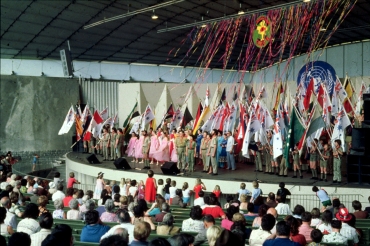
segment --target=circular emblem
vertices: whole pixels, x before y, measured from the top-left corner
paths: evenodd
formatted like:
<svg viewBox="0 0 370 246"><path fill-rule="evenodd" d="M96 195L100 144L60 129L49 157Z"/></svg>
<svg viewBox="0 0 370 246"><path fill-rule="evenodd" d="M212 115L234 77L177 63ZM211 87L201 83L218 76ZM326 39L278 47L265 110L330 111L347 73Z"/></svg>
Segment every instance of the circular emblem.
<svg viewBox="0 0 370 246"><path fill-rule="evenodd" d="M256 46L260 48L262 48L264 47L270 42L271 38L271 22L267 16L259 16L256 22L256 27L254 31L253 32L253 41Z"/></svg>

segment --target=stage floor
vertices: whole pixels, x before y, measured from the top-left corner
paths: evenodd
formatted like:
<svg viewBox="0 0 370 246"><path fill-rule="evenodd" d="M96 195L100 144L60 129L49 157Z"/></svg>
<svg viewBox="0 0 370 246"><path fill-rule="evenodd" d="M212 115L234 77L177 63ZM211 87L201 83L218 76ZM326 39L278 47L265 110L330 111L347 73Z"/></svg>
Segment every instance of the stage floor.
<svg viewBox="0 0 370 246"><path fill-rule="evenodd" d="M303 179L297 178L292 178L293 174L293 170L288 170L288 177L266 174L262 172L254 172L255 168L254 164L250 163L237 163L237 168L235 171L223 169L219 169L217 177L203 172L203 165L195 165L195 171L191 173L186 172L184 176L187 176L193 178L197 178L214 180L231 181L250 182L254 180L258 180L262 183L266 183L277 184L281 182L292 185L296 185L313 186L313 185L331 187L359 187L363 188L370 187L370 185L361 185L352 183L348 184L346 177L343 177L340 185L332 183L333 175L328 175L328 182L313 180L311 180L311 172L302 171ZM96 167L98 166L104 169L114 170L116 169L112 161L103 161L103 157L99 155L96 155L101 164L90 164L85 158L92 154L71 152L67 155L71 160ZM125 170L125 172L146 173L148 169L142 169L144 164L138 164L131 162L132 158L126 158L132 169L130 170ZM154 173L162 174L162 172L159 165L154 164L150 166Z"/></svg>

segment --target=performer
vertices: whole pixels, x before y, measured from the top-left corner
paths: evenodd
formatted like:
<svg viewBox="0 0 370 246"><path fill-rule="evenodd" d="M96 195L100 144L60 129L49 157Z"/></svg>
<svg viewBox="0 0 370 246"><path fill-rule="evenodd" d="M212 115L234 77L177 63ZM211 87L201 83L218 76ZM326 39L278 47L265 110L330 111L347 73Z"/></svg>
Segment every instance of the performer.
<svg viewBox="0 0 370 246"><path fill-rule="evenodd" d="M150 163L152 166L153 162L153 153L158 150L157 149L159 146L159 142L156 131L154 129L151 133L150 141L150 145L149 158L151 158L151 161ZM157 166L158 164L158 159L157 161Z"/></svg>
<svg viewBox="0 0 370 246"><path fill-rule="evenodd" d="M317 146L314 140L311 144L312 146L310 150L310 168L312 173L312 177L311 179L315 180L319 179L317 177L316 163L318 159L318 155Z"/></svg>
<svg viewBox="0 0 370 246"><path fill-rule="evenodd" d="M212 166L207 174L218 175L217 162L216 158L217 146L217 131L215 128L211 133L212 138L210 141L210 142L207 155L210 157L211 164Z"/></svg>
<svg viewBox="0 0 370 246"><path fill-rule="evenodd" d="M141 135L136 143L135 148L135 153L136 163L140 163L144 163L143 158L142 149L143 147L144 136L141 133ZM139 162L139 158L141 158L143 159Z"/></svg>
<svg viewBox="0 0 370 246"><path fill-rule="evenodd" d="M113 127L112 126L110 137L110 155L111 159L110 159L111 161L115 160L116 156L116 149L117 133L117 129Z"/></svg>
<svg viewBox="0 0 370 246"><path fill-rule="evenodd" d="M194 159L196 156L195 150L197 145L195 141L193 136L189 136L190 138L188 142L187 140L186 147L186 155L188 158L188 168L189 172L193 172L194 170Z"/></svg>
<svg viewBox="0 0 370 246"><path fill-rule="evenodd" d="M256 144L258 148L256 152L256 158L257 156L256 160L255 164L256 164L255 172L263 172L262 161L262 155L264 148L262 144L258 141Z"/></svg>
<svg viewBox="0 0 370 246"><path fill-rule="evenodd" d="M131 137L125 153L126 153L128 157L133 157L132 163L133 162L135 162L135 148L137 144L138 139L136 133L133 132L131 135ZM136 161L137 163L137 158Z"/></svg>
<svg viewBox="0 0 370 246"><path fill-rule="evenodd" d="M143 139L142 152L144 165L144 169L150 169L149 160L150 143L150 139L148 135L146 130L143 130L142 132L142 136L145 138Z"/></svg>
<svg viewBox="0 0 370 246"><path fill-rule="evenodd" d="M333 179L333 183L337 183L340 184L341 182L341 161L343 154L343 150L341 146L341 140L337 139L334 142L335 149L334 147L333 154L334 160L333 167L334 175Z"/></svg>
<svg viewBox="0 0 370 246"><path fill-rule="evenodd" d="M103 128L103 133L101 141L103 149L103 157L104 157L103 161L105 161L109 160L109 155L108 150L110 137L107 129L105 128Z"/></svg>
<svg viewBox="0 0 370 246"><path fill-rule="evenodd" d="M184 136L184 132L181 130L179 131L179 135L175 140L175 145L178 158L177 164L179 169L183 171L184 171L186 163L185 162L185 155L186 139Z"/></svg>
<svg viewBox="0 0 370 246"><path fill-rule="evenodd" d="M320 166L321 176L320 181L321 181L325 180L323 181L327 182L327 162L330 156L330 154L328 148L328 144L324 144L324 147L322 153L322 158L324 158L320 160Z"/></svg>
<svg viewBox="0 0 370 246"><path fill-rule="evenodd" d="M265 166L265 173L267 174L271 174L272 172L272 168L271 168L272 166L271 162L272 158L270 154L270 147L268 143L264 146Z"/></svg>
<svg viewBox="0 0 370 246"><path fill-rule="evenodd" d="M117 158L121 158L123 155L123 151L124 137L123 132L121 128L118 128L118 134L116 139L115 148L117 154Z"/></svg>
<svg viewBox="0 0 370 246"><path fill-rule="evenodd" d="M233 170L233 172L236 168L234 154L235 144L235 140L233 136L232 135L231 131L228 131L227 134L227 143L226 148L227 156L228 170Z"/></svg>
<svg viewBox="0 0 370 246"><path fill-rule="evenodd" d="M196 158L198 159L197 164L200 165L201 165L201 151L200 153L201 142L203 138L202 130L200 129L199 128L198 133L196 140L196 145L197 143L196 150Z"/></svg>
<svg viewBox="0 0 370 246"><path fill-rule="evenodd" d="M208 134L205 130L205 132L203 132L203 137L201 141L200 151L201 159L202 157L203 167L203 171L201 171L205 173L208 172L209 164L210 163L206 161L208 160L209 161L207 156L208 146L209 148L209 143L210 137L209 139Z"/></svg>
<svg viewBox="0 0 370 246"><path fill-rule="evenodd" d="M174 149L174 143L175 139L177 136L177 130L175 129L173 129L170 135L170 142L171 140L169 147L170 155L172 158L172 153ZM174 163L174 161L171 157L171 161L173 161ZM177 161L177 158L176 159Z"/></svg>
<svg viewBox="0 0 370 246"><path fill-rule="evenodd" d="M161 134L161 139L160 144L158 148L153 154L153 158L157 160L157 164L159 160L160 163L161 161L161 167L166 161L167 163L170 159L169 152L169 138L167 132L168 131L162 131Z"/></svg>
<svg viewBox="0 0 370 246"><path fill-rule="evenodd" d="M300 167L300 160L299 156L298 143L294 146L293 152L292 150L291 153L293 157L293 161L294 175L292 178L297 178L297 169L301 180L303 178Z"/></svg>
<svg viewBox="0 0 370 246"><path fill-rule="evenodd" d="M227 157L226 149L227 143L227 135L226 133L221 137L222 139L221 144L217 147L221 149L221 152L219 158L219 167L222 168L227 168Z"/></svg>
<svg viewBox="0 0 370 246"><path fill-rule="evenodd" d="M217 150L216 159L218 167L219 168L223 168L223 162L222 164L220 160L222 149L221 145L223 140L224 140L222 134L222 132L218 130L217 129L217 134L216 132L217 138Z"/></svg>

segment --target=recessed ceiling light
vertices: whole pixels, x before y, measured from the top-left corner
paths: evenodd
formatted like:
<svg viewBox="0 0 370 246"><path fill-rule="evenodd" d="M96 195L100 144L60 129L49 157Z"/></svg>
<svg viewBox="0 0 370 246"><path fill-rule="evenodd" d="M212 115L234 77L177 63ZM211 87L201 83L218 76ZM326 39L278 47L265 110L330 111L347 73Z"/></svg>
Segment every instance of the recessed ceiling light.
<svg viewBox="0 0 370 246"><path fill-rule="evenodd" d="M303 2L310 2L312 0L303 0Z"/></svg>
<svg viewBox="0 0 370 246"><path fill-rule="evenodd" d="M241 15L245 13L242 9L241 6L241 2L240 5L240 10L238 11L238 15Z"/></svg>
<svg viewBox="0 0 370 246"><path fill-rule="evenodd" d="M155 14L154 9L153 11L153 15L150 17L154 20L159 18L158 15Z"/></svg>

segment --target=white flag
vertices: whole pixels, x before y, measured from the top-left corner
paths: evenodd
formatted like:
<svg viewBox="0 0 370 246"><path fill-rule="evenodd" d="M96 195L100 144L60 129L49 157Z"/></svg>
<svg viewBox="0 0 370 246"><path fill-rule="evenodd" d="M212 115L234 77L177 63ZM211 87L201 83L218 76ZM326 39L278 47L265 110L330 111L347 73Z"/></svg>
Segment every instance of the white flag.
<svg viewBox="0 0 370 246"><path fill-rule="evenodd" d="M355 113L356 115L360 115L361 114L361 110L363 102L363 94L366 89L366 87L364 81L362 81L362 82L359 94L357 100L355 108Z"/></svg>
<svg viewBox="0 0 370 246"><path fill-rule="evenodd" d="M89 111L89 106L87 103L86 105L81 116L81 122L84 123L85 123L87 118L90 113L91 115L90 109Z"/></svg>
<svg viewBox="0 0 370 246"><path fill-rule="evenodd" d="M130 134L134 133L139 134L140 123L141 121L141 117L138 117L137 121L134 123L129 133Z"/></svg>
<svg viewBox="0 0 370 246"><path fill-rule="evenodd" d="M71 106L66 116L62 126L58 133L58 135L62 135L68 133L73 124L75 120L75 113L73 107L74 106Z"/></svg>
<svg viewBox="0 0 370 246"><path fill-rule="evenodd" d="M204 124L201 128L203 132L204 131L210 132L212 129L213 122L214 122L218 115L220 110L220 107L218 107L214 112Z"/></svg>
<svg viewBox="0 0 370 246"><path fill-rule="evenodd" d="M100 112L100 116L104 119L102 120L106 120L108 117L108 107L107 107L102 111Z"/></svg>
<svg viewBox="0 0 370 246"><path fill-rule="evenodd" d="M154 114L149 104L148 106L147 106L142 118L141 129L142 130L144 130L146 125L147 124L155 118Z"/></svg>
<svg viewBox="0 0 370 246"><path fill-rule="evenodd" d="M170 125L170 131L171 133L173 129L177 129L180 125L183 119L183 111L182 113L179 107L175 112L175 113L172 118Z"/></svg>
<svg viewBox="0 0 370 246"><path fill-rule="evenodd" d="M345 111L342 106L341 106L335 121L335 124L331 140L333 148L335 148L334 143L335 140L337 139L341 140L341 145L344 151L346 150L345 141L345 128L351 124L346 112Z"/></svg>
<svg viewBox="0 0 370 246"><path fill-rule="evenodd" d="M230 108L230 112L229 115L225 121L223 133L224 132L230 131L233 132L235 125L235 123L237 115L237 108L235 102L233 102Z"/></svg>
<svg viewBox="0 0 370 246"><path fill-rule="evenodd" d="M278 108L278 113L276 114L276 118L274 126L274 129L273 134L274 132L273 139L273 158L276 158L282 155L283 153L283 142L282 138L281 129L280 122L281 124L279 110Z"/></svg>
<svg viewBox="0 0 370 246"><path fill-rule="evenodd" d="M261 128L261 124L259 120L257 118L253 110L250 116L250 119L248 123L243 142L242 151L242 155L245 157L249 158L249 153L248 149L250 142L252 136Z"/></svg>

